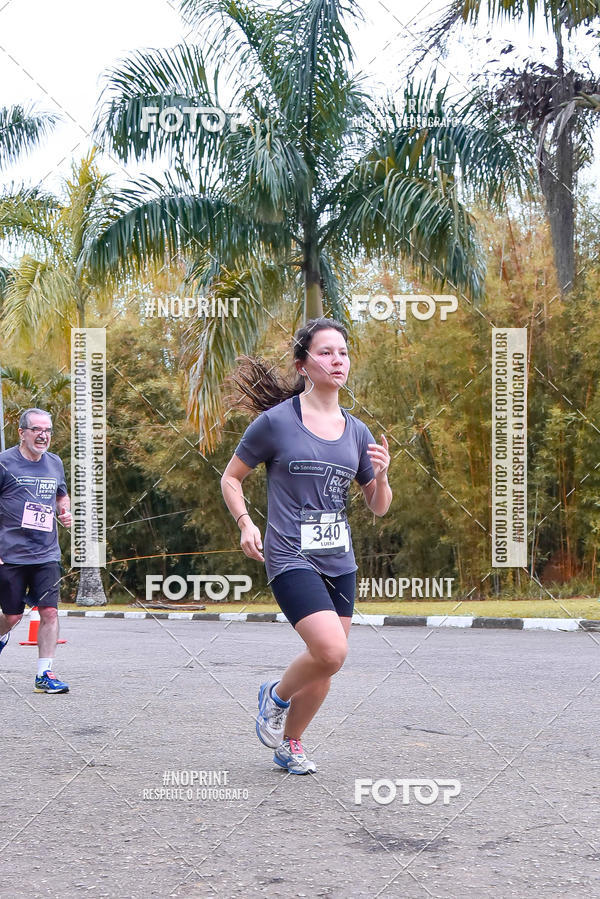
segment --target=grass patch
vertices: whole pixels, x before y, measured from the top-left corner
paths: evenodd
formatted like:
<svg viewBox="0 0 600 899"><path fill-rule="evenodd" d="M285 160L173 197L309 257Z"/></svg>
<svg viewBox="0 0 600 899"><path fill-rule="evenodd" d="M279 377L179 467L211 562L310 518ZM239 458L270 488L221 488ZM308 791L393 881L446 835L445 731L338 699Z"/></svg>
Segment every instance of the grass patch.
<svg viewBox="0 0 600 899"><path fill-rule="evenodd" d="M410 601L356 602L356 611L366 614L405 615L413 616L450 615L503 618L507 617L528 618L574 618L600 619L600 603L599 599L581 598L570 599L510 600L505 599L476 601L467 600L462 603L456 600L442 601ZM271 600L246 603L206 603L206 612L278 612L280 608ZM101 607L90 607L91 610L124 611L144 611L144 607L115 603L111 603ZM62 603L61 608L66 610L87 609L73 603Z"/></svg>

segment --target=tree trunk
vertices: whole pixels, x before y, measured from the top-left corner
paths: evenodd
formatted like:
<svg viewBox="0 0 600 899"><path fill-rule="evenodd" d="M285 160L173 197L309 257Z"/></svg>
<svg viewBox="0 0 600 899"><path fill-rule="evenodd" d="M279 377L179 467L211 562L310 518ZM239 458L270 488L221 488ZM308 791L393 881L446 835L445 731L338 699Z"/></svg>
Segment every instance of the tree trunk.
<svg viewBox="0 0 600 899"><path fill-rule="evenodd" d="M317 241L312 222L306 222L304 226L304 259L302 268L304 277L304 324L310 319L322 317L323 313L323 306L319 257Z"/></svg>
<svg viewBox="0 0 600 899"><path fill-rule="evenodd" d="M543 150L539 170L540 182L545 201L550 224L555 263L560 291L563 296L573 290L575 271L574 246L574 201L573 194L574 184L572 139L569 122L558 139L554 157L550 159L547 153Z"/></svg>
<svg viewBox="0 0 600 899"><path fill-rule="evenodd" d="M87 606L97 606L106 605L107 601L102 582L98 568L81 568L78 590L76 600L76 605Z"/></svg>
<svg viewBox="0 0 600 899"><path fill-rule="evenodd" d="M574 238L574 170L572 134L576 119L573 115L565 124L560 135L553 140L555 153L551 156L542 145L540 152L539 176L541 188L544 195L551 231L555 263L561 296L565 296L572 291L574 285L575 269ZM556 79L553 91L553 106L556 111L572 98L571 82L565 77L564 64L564 52L560 28L555 33L557 44Z"/></svg>

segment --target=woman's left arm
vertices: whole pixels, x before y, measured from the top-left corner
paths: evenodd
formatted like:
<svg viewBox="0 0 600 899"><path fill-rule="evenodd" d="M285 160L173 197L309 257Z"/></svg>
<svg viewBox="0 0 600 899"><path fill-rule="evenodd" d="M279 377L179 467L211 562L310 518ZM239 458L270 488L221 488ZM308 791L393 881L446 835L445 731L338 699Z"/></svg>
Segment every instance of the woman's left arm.
<svg viewBox="0 0 600 899"><path fill-rule="evenodd" d="M387 476L390 460L388 449L388 442L382 433L382 445L376 444L368 444L367 452L371 459L375 477L368 483L361 487L368 507L375 515L382 516L386 514L392 501L392 492L388 482Z"/></svg>

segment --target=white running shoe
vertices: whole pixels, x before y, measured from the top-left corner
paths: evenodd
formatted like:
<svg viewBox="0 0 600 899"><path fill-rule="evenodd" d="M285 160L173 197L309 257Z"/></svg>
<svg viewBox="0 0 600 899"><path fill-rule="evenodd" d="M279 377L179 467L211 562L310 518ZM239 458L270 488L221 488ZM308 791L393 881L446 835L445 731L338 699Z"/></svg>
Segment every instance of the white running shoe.
<svg viewBox="0 0 600 899"><path fill-rule="evenodd" d="M312 773L316 773L316 766L314 762L306 757L301 742L293 739L285 739L276 749L273 759L276 764L283 768L286 768L290 773L302 775Z"/></svg>
<svg viewBox="0 0 600 899"><path fill-rule="evenodd" d="M277 748L283 739L285 720L290 703L286 701L285 705L281 705L274 700L271 694L271 688L279 682L274 680L262 684L259 689L258 698L258 714L256 720L256 732L259 739L266 747Z"/></svg>

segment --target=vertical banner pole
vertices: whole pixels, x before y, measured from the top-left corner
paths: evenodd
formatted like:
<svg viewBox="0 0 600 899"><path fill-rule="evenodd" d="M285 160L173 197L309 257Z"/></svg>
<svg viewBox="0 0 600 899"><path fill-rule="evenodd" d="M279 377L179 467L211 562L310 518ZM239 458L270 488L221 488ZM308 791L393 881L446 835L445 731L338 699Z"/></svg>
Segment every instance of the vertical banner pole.
<svg viewBox="0 0 600 899"><path fill-rule="evenodd" d="M2 376L2 367L0 362L0 452L5 452L5 433L4 410L3 399Z"/></svg>
<svg viewBox="0 0 600 899"><path fill-rule="evenodd" d="M492 328L492 567L527 567L527 328Z"/></svg>
<svg viewBox="0 0 600 899"><path fill-rule="evenodd" d="M71 482L72 521L71 534L72 567L98 568L106 566L106 328L83 328L71 330L71 388L72 394L71 417Z"/></svg>

